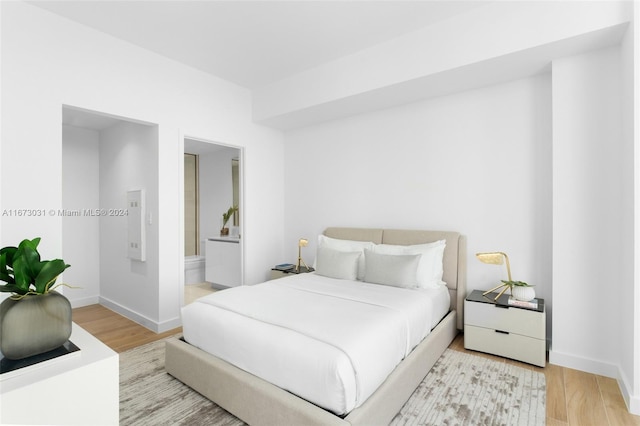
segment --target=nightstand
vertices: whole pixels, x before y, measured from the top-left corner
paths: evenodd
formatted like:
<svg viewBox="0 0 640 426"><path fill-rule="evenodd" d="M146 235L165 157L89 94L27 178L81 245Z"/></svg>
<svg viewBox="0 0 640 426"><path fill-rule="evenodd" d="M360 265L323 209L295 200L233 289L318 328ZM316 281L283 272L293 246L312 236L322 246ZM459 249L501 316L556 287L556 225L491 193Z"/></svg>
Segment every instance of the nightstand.
<svg viewBox="0 0 640 426"><path fill-rule="evenodd" d="M307 268L301 265L300 270L301 271L296 271L296 270L295 266L293 269L286 270L282 270L274 268L271 269L271 275L270 280L281 278L288 276L290 275L288 274L295 274L312 272L315 270L312 268Z"/></svg>
<svg viewBox="0 0 640 426"><path fill-rule="evenodd" d="M496 293L490 293L483 297L481 290L474 290L464 301L464 347L468 349L493 354L544 367L546 363L546 318L544 304L544 300L538 298L538 308L535 310L508 305L508 295L504 294L495 302Z"/></svg>

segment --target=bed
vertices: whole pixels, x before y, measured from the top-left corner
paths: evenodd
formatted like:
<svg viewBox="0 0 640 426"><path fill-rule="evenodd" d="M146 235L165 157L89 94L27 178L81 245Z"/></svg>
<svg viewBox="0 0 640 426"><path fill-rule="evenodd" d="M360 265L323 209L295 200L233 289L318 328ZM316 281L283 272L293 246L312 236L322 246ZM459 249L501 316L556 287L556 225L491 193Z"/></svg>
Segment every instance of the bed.
<svg viewBox="0 0 640 426"><path fill-rule="evenodd" d="M316 400L302 392L289 392L276 385L278 379L265 380L240 368L226 361L227 354L211 355L206 342L201 339L208 332L191 325L185 328L185 338L198 344L191 344L181 339L169 339L166 348L166 371L249 424L290 425L359 425L388 424L406 401L462 327L462 308L465 295L466 258L464 237L455 232L396 230L357 228L327 228L323 234L330 239L369 242L386 245L403 246L446 241L442 264L442 279L446 284L449 307L436 318L429 318L433 330L427 330L424 338L412 329L410 333L416 341L407 346L406 353L398 355L396 350L375 351L375 363L384 364L386 358L401 357L398 365L392 363L381 379L366 381L377 374L364 361L359 364L357 354L348 357L359 374L354 375L364 383L348 393L356 394L355 403L345 402L344 406L334 407L331 402ZM295 297L310 298L305 283L317 280L310 274L299 274L307 276L304 281L286 278L279 283L264 283L251 290L251 294L257 293L256 300L264 296L259 292L270 287L280 292L274 300L276 311L279 303L298 305L298 299L288 299L293 291ZM305 361L308 357L293 357L287 360L287 351L273 355L264 353L264 358L273 358L293 367L296 360ZM384 324L396 321L395 317L385 311L381 315L376 334L383 334ZM335 283L317 278L321 291L332 292ZM222 320L214 318L199 323L221 321L236 325L227 312L214 314L223 315ZM203 301L195 308L190 308L187 317L199 310L213 316ZM213 340L233 338L234 333L223 332ZM247 302L249 311L261 311L260 305ZM387 299L385 286L378 286L381 299ZM213 305L226 303L225 297L211 300ZM227 293L231 299L240 291L235 290ZM268 309L262 309L265 315L273 315ZM331 306L341 304L332 298ZM235 342L226 346L237 346L241 343ZM220 306L215 306L215 312L221 311ZM335 337L325 335L320 340ZM260 337L263 331L253 332ZM241 354L252 352L240 349ZM312 346L299 342L298 346ZM275 345L274 351L283 345ZM304 369L304 363L296 367ZM374 315L368 311L363 315ZM313 351L322 352L319 347ZM360 354L366 354L366 348Z"/></svg>

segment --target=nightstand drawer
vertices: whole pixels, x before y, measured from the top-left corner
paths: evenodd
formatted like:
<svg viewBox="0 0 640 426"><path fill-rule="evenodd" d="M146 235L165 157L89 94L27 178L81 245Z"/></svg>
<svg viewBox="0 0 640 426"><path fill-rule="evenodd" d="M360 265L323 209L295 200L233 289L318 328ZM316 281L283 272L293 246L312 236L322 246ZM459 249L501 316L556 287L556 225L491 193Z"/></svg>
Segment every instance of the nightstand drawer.
<svg viewBox="0 0 640 426"><path fill-rule="evenodd" d="M512 333L507 334L491 329L469 325L465 325L464 330L464 345L466 349L489 353L517 360L544 367L546 363L546 343L544 339L538 339Z"/></svg>
<svg viewBox="0 0 640 426"><path fill-rule="evenodd" d="M512 307L504 307L488 303L482 303L465 301L465 318L468 325L506 332L534 338L544 340L546 335L545 314L546 313Z"/></svg>

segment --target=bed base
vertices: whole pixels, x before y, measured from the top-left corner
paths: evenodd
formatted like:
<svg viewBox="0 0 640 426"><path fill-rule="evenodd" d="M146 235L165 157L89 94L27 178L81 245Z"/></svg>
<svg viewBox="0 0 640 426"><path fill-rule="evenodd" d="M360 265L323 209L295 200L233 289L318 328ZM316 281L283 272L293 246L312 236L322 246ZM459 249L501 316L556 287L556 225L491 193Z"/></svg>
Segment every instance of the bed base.
<svg viewBox="0 0 640 426"><path fill-rule="evenodd" d="M167 372L242 420L251 425L302 425L306 426L357 425L388 425L408 399L458 333L456 326L456 311L451 311L432 331L394 370L372 396L361 406L353 410L344 418L335 415L264 380L242 370L177 338L168 340L166 344L166 356L165 367Z"/></svg>

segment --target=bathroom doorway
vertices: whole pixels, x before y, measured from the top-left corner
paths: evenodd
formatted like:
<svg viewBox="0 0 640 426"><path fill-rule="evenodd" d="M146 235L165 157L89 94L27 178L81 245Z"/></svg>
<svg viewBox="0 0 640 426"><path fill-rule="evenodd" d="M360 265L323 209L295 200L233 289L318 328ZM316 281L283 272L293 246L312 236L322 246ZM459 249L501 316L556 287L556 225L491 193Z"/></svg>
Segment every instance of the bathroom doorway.
<svg viewBox="0 0 640 426"><path fill-rule="evenodd" d="M243 213L242 192L242 150L236 147L191 137L184 137L184 149L183 222L185 303L208 292L243 282L242 253L242 218ZM220 240L223 223L223 214L228 212L231 207L237 207L236 211L232 212L226 225L230 230L227 242L232 241L239 252L239 262L235 263L224 262L232 270L224 272L221 279L218 270L212 279L211 272L212 257L209 252L209 269L207 269L207 244L213 239ZM226 273L238 278L229 280Z"/></svg>

